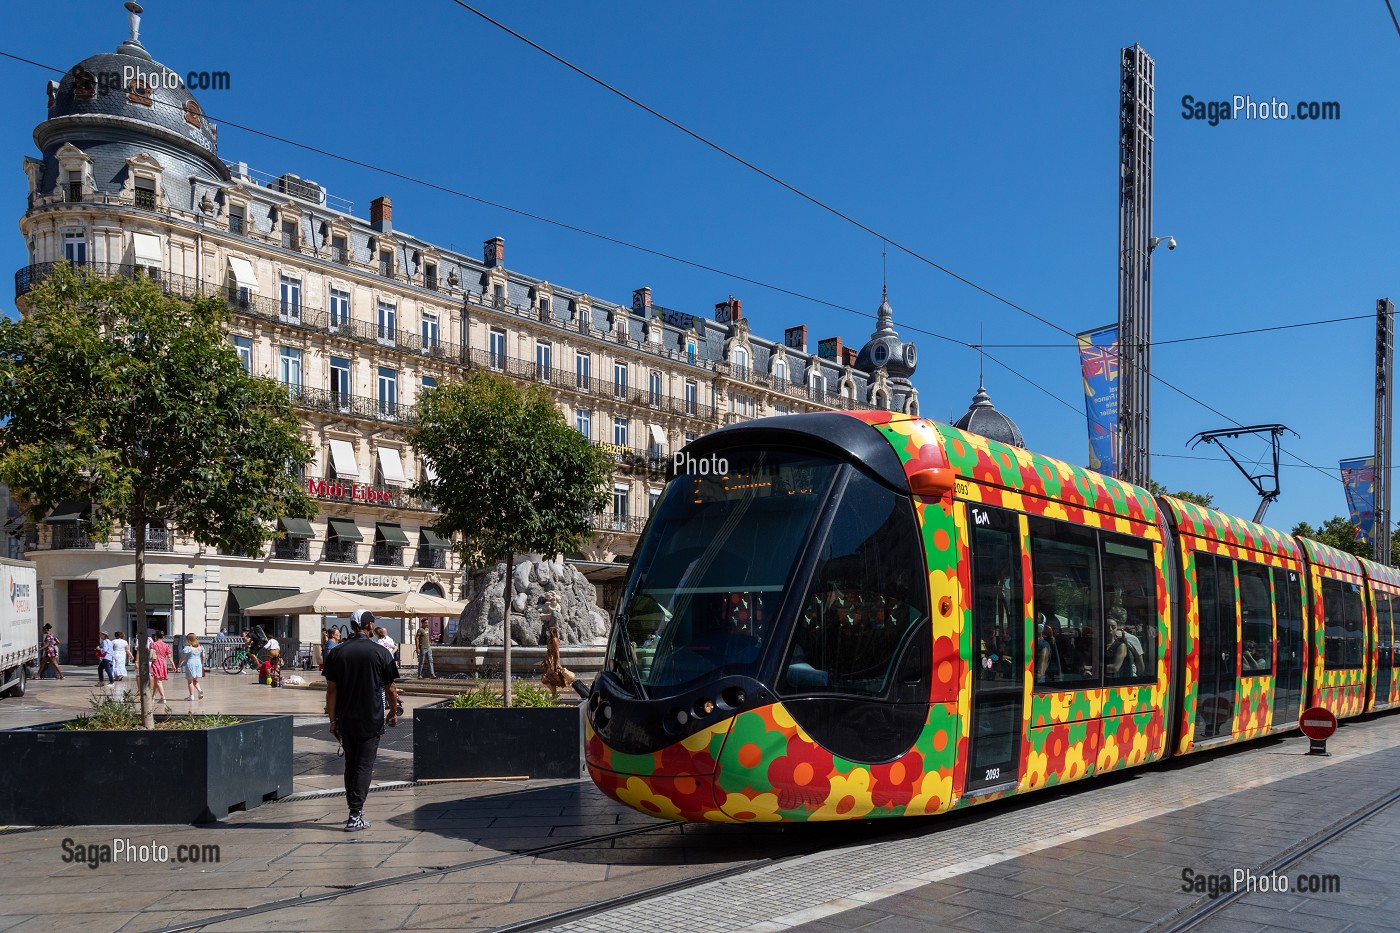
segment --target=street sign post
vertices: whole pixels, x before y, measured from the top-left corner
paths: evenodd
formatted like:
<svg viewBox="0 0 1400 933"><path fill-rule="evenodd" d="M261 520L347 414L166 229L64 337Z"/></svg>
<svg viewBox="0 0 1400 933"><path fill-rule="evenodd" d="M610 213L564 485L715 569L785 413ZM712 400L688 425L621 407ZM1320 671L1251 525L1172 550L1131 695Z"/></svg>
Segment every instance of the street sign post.
<svg viewBox="0 0 1400 933"><path fill-rule="evenodd" d="M1335 716L1323 707L1312 707L1304 711L1300 720L1300 729L1310 740L1309 754L1327 756L1326 741L1337 730L1338 722Z"/></svg>

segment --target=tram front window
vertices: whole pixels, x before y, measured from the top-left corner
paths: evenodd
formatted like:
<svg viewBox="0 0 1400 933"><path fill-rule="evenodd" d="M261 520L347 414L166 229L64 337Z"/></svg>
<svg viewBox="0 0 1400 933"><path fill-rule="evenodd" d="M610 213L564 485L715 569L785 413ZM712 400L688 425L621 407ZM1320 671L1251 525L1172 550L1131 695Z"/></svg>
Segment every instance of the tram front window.
<svg viewBox="0 0 1400 933"><path fill-rule="evenodd" d="M739 449L702 458L668 484L638 552L609 650L608 669L628 684L646 691L676 687L716 673L753 675L801 549L826 497L838 464L830 459L794 452Z"/></svg>

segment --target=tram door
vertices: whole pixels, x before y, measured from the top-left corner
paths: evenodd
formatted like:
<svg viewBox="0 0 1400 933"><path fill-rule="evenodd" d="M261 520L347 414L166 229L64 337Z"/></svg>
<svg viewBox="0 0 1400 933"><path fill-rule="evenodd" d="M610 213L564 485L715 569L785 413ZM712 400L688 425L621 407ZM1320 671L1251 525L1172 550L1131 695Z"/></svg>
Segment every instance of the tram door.
<svg viewBox="0 0 1400 933"><path fill-rule="evenodd" d="M1375 704L1379 706L1388 702L1391 688L1395 655L1394 640L1394 617L1395 597L1386 594L1376 593L1376 612L1378 628L1377 637L1378 651L1377 658Z"/></svg>
<svg viewBox="0 0 1400 933"><path fill-rule="evenodd" d="M1273 572L1277 627L1276 680L1272 723L1276 726L1295 722L1299 719L1304 673L1304 661L1306 654L1303 632L1300 574L1296 571L1287 571L1275 568Z"/></svg>
<svg viewBox="0 0 1400 933"><path fill-rule="evenodd" d="M970 504L973 618L972 661L973 669L968 772L966 786L969 793L1017 781L1022 724L1022 707L1025 670L1025 625L1019 521L1015 513Z"/></svg>
<svg viewBox="0 0 1400 933"><path fill-rule="evenodd" d="M1198 671L1194 739L1199 742L1232 735L1235 711L1237 639L1236 634L1236 592L1233 560L1197 551L1195 557L1199 608Z"/></svg>

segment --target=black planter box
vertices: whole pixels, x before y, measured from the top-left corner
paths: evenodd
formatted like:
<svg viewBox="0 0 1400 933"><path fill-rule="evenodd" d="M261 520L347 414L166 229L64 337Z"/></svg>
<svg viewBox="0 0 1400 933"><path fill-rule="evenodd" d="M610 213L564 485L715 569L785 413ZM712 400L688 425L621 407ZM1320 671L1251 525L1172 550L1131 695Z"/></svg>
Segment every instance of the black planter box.
<svg viewBox="0 0 1400 933"><path fill-rule="evenodd" d="M64 731L61 722L0 732L0 824L43 825L145 825L214 822L234 810L250 809L292 792L292 717L284 716L249 717L233 725L199 730Z"/></svg>
<svg viewBox="0 0 1400 933"><path fill-rule="evenodd" d="M515 777L573 779L583 775L582 720L578 706L453 709L440 702L413 710L414 780L433 779Z"/></svg>

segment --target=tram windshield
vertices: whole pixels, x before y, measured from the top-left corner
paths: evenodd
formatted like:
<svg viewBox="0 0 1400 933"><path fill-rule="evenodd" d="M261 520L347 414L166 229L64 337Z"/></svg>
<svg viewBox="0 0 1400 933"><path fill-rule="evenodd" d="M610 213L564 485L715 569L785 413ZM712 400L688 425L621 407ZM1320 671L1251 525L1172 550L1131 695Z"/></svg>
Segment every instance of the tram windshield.
<svg viewBox="0 0 1400 933"><path fill-rule="evenodd" d="M685 464L687 471L669 482L639 550L609 649L608 668L632 687L644 691L678 686L716 672L755 674L763 646L803 547L840 465L828 458L791 451L736 449Z"/></svg>

